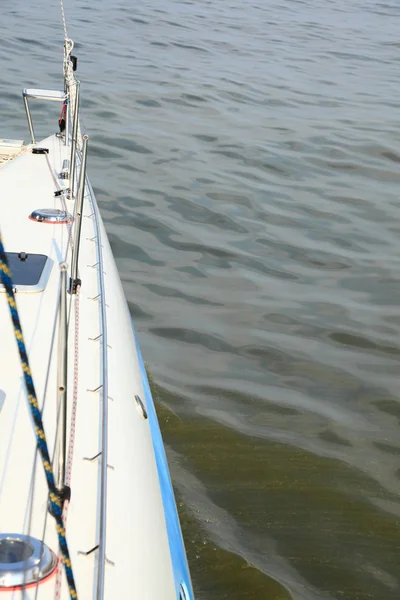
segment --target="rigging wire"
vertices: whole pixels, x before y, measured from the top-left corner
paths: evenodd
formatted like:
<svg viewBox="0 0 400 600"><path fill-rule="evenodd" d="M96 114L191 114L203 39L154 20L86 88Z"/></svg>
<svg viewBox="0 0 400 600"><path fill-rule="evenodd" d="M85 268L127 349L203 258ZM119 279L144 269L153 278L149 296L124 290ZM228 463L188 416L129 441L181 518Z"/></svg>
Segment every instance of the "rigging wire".
<svg viewBox="0 0 400 600"><path fill-rule="evenodd" d="M24 339L15 297L11 274L0 231L0 279L5 289L7 300L14 329L15 337L17 344L32 417L34 423L36 438L44 469L49 491L49 503L56 522L56 528L71 600L77 600L78 596L73 574L62 514L62 499L56 486L41 414L32 377Z"/></svg>
<svg viewBox="0 0 400 600"><path fill-rule="evenodd" d="M51 362L53 354L53 350L58 317L59 304L58 303L55 312L50 345L49 356L47 363L47 367L42 400L41 413L43 414L45 407L47 395L50 374ZM32 470L30 488L30 502L27 533L28 537L31 537L33 510L35 492L37 469L38 456L39 450L37 444L36 446ZM48 510L45 510L44 524L43 528L42 543L43 543L48 517ZM37 582L36 586L35 599L37 597L39 586L39 582ZM24 576L24 583L21 590L26 589L26 585L25 574ZM22 590L22 597L24 599L24 594Z"/></svg>

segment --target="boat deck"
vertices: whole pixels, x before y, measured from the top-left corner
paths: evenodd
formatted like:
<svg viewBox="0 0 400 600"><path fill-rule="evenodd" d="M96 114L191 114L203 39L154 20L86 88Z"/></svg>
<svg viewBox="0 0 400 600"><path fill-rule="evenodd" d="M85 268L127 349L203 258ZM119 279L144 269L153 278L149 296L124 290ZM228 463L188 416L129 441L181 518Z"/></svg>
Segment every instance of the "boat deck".
<svg viewBox="0 0 400 600"><path fill-rule="evenodd" d="M108 561L105 567L104 597L176 600L177 594L150 426L139 409L134 396L139 396L145 404L141 373L126 300L104 228L99 217L100 240L103 251L107 309L109 401L106 548ZM62 197L53 194L66 183L59 176L63 161L70 153L58 136L51 136L38 145L49 149L49 154L33 154L30 149L3 165L0 176L0 225L6 252L31 255L40 254L48 257L48 276L43 286L17 286L16 298L39 404L43 409L43 417L50 453L53 456L57 419L57 305L59 296L60 262L71 260L69 231L66 224L39 223L28 218L35 209L64 208ZM68 513L67 536L74 573L81 599L95 598L98 557L100 491L102 338L99 302L99 255L94 214L97 209L90 186L86 186L79 261L81 284L78 317L75 308L78 296L68 294L69 311L68 441L73 459L71 479L72 495ZM57 553L58 544L54 520L47 511L47 487L40 458L35 459L35 439L25 391L16 343L4 291L0 288L0 532L25 533L42 540ZM56 577L54 573L48 580L24 592L23 598L55 599ZM69 598L65 580L60 598ZM74 212L73 201L64 200L70 213ZM15 592L2 592L4 599L15 597ZM78 404L73 405L74 389ZM74 346L76 337L79 342L78 351Z"/></svg>

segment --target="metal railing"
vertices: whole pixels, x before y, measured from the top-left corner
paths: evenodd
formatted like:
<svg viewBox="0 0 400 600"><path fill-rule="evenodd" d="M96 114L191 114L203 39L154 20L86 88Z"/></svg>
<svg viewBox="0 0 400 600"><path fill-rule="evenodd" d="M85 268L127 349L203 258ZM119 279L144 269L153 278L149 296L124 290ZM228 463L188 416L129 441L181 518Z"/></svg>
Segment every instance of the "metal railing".
<svg viewBox="0 0 400 600"><path fill-rule="evenodd" d="M97 592L96 596L97 600L103 600L104 596L105 571L106 559L106 531L107 509L107 491L108 447L108 356L107 333L107 323L105 295L104 272L98 207L94 198L93 189L88 181L94 217L94 221L97 239L97 252L100 300L101 331L100 331L102 347L102 366L101 371L102 375L101 388L102 407L101 446L100 516L99 521L99 558L97 578Z"/></svg>
<svg viewBox="0 0 400 600"><path fill-rule="evenodd" d="M86 173L87 156L88 136L84 134L83 139L82 161L81 164L78 191L76 199L75 216L74 242L72 260L70 287L70 293L76 293L77 286L81 285L81 281L78 277L79 253L81 237L82 214L83 210L83 205L85 193ZM71 195L74 193L70 189ZM72 175L72 171L71 169L70 178Z"/></svg>
<svg viewBox="0 0 400 600"><path fill-rule="evenodd" d="M101 445L99 457L101 461L100 476L100 504L98 528L98 564L96 590L96 600L103 600L105 587L106 545L107 497L108 431L108 361L107 320L105 294L104 269L101 239L100 217L92 186L86 176L88 141L88 136L84 135L82 139L83 143L81 153L78 148L79 113L80 83L76 81L76 95L72 127L69 198L75 198L76 205L75 214L75 227L74 244L71 273L71 281L81 285L78 275L80 241L84 199L87 191L92 210L96 244L100 319L100 327L99 338L101 345L101 379L99 389L101 400ZM78 189L75 195L75 184L77 177L78 158L80 163Z"/></svg>
<svg viewBox="0 0 400 600"><path fill-rule="evenodd" d="M23 90L23 97L31 138L32 144L36 144L36 140L33 125L30 109L29 103L28 98L37 99L46 101L50 101L63 102L67 99L66 93L58 90L26 89ZM70 135L65 135L65 144L68 145L69 141L69 136ZM66 121L70 120L69 119L69 115L68 104L67 109ZM67 128L66 129L66 134L68 133Z"/></svg>
<svg viewBox="0 0 400 600"><path fill-rule="evenodd" d="M73 119L72 141L71 146L70 171L70 190L69 194L70 198L73 198L75 193L76 165L77 138L78 136L79 112L79 102L80 88L80 84L77 80L74 112Z"/></svg>
<svg viewBox="0 0 400 600"><path fill-rule="evenodd" d="M66 290L73 294L82 283L78 277L82 219L85 190L88 190L92 210L96 244L100 317L101 365L101 382L98 388L101 396L101 446L99 456L101 460L100 477L100 500L98 530L98 563L96 589L96 600L103 600L105 587L106 543L107 500L108 423L108 363L107 322L103 260L101 238L100 217L92 186L86 176L88 136L84 135L82 139L83 143L81 152L78 145L80 84L75 78L76 90L74 114L70 114L69 92L66 85L66 92L47 90L23 89L23 97L32 143L36 144L35 136L28 99L32 98L62 102L67 101L66 122L64 133L66 146L71 145L70 161L68 173L69 182L68 197L75 200L74 239L69 288L66 283L66 267L61 269L59 319L58 372L57 376L58 394L57 455L57 487L61 491L65 485L66 452L67 394L67 351L68 335ZM78 171L79 173L79 184L75 194L75 190Z"/></svg>
<svg viewBox="0 0 400 600"><path fill-rule="evenodd" d="M59 308L58 358L57 383L57 395L58 399L56 440L57 440L55 461L57 465L55 472L56 485L58 490L61 494L64 492L66 464L67 460L67 413L68 351L68 333L67 310L67 288L66 284L67 276L67 265L61 262L60 269L60 285Z"/></svg>

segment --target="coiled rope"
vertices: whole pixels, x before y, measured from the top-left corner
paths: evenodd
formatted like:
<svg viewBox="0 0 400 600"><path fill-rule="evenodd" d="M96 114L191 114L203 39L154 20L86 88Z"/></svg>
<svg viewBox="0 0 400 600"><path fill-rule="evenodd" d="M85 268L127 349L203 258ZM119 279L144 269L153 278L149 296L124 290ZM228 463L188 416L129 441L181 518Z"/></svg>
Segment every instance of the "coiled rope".
<svg viewBox="0 0 400 600"><path fill-rule="evenodd" d="M12 282L11 271L9 267L0 232L0 280L5 289L16 340L18 347L25 384L32 416L34 422L37 444L41 457L47 482L51 512L55 519L59 543L71 600L78 599L71 563L62 516L63 502L56 487L40 410L33 381L23 335Z"/></svg>
<svg viewBox="0 0 400 600"><path fill-rule="evenodd" d="M67 94L69 105L70 103L71 114L74 115L77 89L77 81L74 74L71 59L71 54L75 43L68 37L65 13L63 0L60 0L60 5L63 25L64 33L64 59L63 63L64 77L66 88L65 90ZM82 148L82 136L80 123L78 125L77 146L80 151Z"/></svg>

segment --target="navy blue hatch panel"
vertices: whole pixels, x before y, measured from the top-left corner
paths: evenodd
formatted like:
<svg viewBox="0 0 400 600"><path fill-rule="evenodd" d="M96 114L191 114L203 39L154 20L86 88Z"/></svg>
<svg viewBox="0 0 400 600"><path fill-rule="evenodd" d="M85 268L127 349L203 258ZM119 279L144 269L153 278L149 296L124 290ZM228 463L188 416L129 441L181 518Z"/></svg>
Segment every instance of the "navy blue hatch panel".
<svg viewBox="0 0 400 600"><path fill-rule="evenodd" d="M10 252L6 252L11 272L13 285L18 286L34 286L38 284L48 257L46 255L38 254L31 254L23 252L18 253Z"/></svg>

